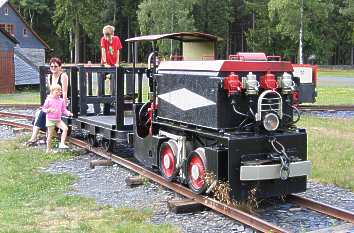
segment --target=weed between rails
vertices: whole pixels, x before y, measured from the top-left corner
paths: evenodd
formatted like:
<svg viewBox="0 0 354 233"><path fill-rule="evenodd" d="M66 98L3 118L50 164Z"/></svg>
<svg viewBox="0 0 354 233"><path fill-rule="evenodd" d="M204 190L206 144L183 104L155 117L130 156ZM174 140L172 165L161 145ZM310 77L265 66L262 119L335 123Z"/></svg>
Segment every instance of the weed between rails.
<svg viewBox="0 0 354 233"><path fill-rule="evenodd" d="M257 200L256 195L257 189L255 188L251 189L248 196L247 200L243 201L237 201L231 198L230 194L231 188L229 183L224 181L216 180L216 176L211 172L206 172L206 174L204 178L209 188L208 192L212 193L212 197L217 200L225 204L244 211L250 213L256 212L254 211L259 208L259 203L261 203Z"/></svg>

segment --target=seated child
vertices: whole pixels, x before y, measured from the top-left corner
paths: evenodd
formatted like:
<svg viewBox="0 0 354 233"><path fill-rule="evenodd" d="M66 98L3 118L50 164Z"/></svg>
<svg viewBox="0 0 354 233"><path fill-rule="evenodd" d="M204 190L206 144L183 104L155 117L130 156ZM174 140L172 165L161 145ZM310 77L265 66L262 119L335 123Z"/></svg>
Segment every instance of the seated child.
<svg viewBox="0 0 354 233"><path fill-rule="evenodd" d="M61 86L57 84L50 86L50 94L47 98L42 108L42 109L46 114L46 125L48 129L47 142L47 153L51 153L51 146L52 138L54 134L55 126L62 130L61 139L59 146L60 149L65 149L70 148L65 144L68 128L67 126L61 119L62 114L69 116L73 116L73 114L69 111L66 108L64 100L60 98L61 94Z"/></svg>

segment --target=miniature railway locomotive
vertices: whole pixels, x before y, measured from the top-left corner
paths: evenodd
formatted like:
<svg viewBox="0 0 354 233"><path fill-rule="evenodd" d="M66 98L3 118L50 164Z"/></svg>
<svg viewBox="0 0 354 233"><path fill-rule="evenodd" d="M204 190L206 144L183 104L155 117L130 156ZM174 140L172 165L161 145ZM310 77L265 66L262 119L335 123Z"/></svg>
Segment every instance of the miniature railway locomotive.
<svg viewBox="0 0 354 233"><path fill-rule="evenodd" d="M101 93L95 97L87 89L89 85L85 73L92 71L94 67L81 67L71 72L71 100L73 114L72 125L86 133L90 143L95 146L100 141L108 150L112 144L129 143L134 146L134 156L145 166L157 169L163 177L170 181L177 181L189 186L193 192L201 194L217 181L223 181L229 183L231 189L230 196L237 200L247 199L251 190L255 190L256 197L270 197L305 191L307 178L310 172L311 163L307 159L307 137L305 129L296 128L295 124L300 115L293 103L293 95L297 88L292 74L293 70L291 63L283 61L270 61L263 53L240 53L232 60L215 60L215 45L219 38L208 34L196 33L174 33L170 34L145 36L126 40L134 45L140 41L156 41L162 39L171 39L180 41L181 49L176 59L159 63L158 54L155 50L149 55L147 73L149 93L149 99L144 103L141 98L142 86L141 78L144 71L135 67L135 60L132 68L96 68L101 72L113 72L112 95L105 95L101 84ZM138 74L138 99L133 98L128 101L124 99L124 75ZM104 105L103 114L98 111L90 115L87 109L88 104L96 105L100 103ZM213 184L206 182L205 178L210 173L214 180ZM133 116L125 113L132 110ZM132 87L136 86L133 78ZM79 72L79 83L76 77Z"/></svg>
<svg viewBox="0 0 354 233"><path fill-rule="evenodd" d="M205 177L207 173L213 174L216 180L223 180L230 184L232 198L239 200L247 198L251 189L256 189L256 197L277 196L304 191L306 187L306 177L309 173L311 164L307 159L307 138L305 130L296 128L294 124L299 117L298 112L293 105L293 94L296 88L292 74L293 68L289 62L269 61L263 53L239 53L237 60L195 60L183 55L183 61L165 61L156 66L150 76L151 97L149 102L142 104L136 104L135 111L137 116L134 133L135 156L146 165L158 168L163 176L169 180L177 180L188 185L195 193L203 193L208 187ZM178 35L178 39L190 42L192 35ZM205 38L201 37L193 42L205 45ZM130 39L129 41L139 41L142 37ZM166 35L169 38L177 36ZM214 46L213 41L209 45ZM293 116L294 111L297 115Z"/></svg>

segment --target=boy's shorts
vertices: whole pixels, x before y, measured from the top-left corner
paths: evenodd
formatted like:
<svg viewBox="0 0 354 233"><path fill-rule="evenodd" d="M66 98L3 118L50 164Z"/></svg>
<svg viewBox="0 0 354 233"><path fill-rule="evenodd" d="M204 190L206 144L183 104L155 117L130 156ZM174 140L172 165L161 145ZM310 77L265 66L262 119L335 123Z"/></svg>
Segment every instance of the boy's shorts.
<svg viewBox="0 0 354 233"><path fill-rule="evenodd" d="M56 125L56 123L60 122L56 120L48 120L47 118L46 122L46 126L49 127L57 126Z"/></svg>

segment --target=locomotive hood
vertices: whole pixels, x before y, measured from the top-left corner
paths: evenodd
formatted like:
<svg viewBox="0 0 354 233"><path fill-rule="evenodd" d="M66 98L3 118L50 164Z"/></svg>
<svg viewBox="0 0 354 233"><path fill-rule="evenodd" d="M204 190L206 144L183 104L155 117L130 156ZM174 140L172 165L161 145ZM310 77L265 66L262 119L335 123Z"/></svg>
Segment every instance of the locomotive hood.
<svg viewBox="0 0 354 233"><path fill-rule="evenodd" d="M229 60L210 60L208 61L164 61L159 65L158 70L159 73L163 73L171 71L209 72L211 72L215 75L220 72L293 72L293 68L290 62L282 61L251 61Z"/></svg>

